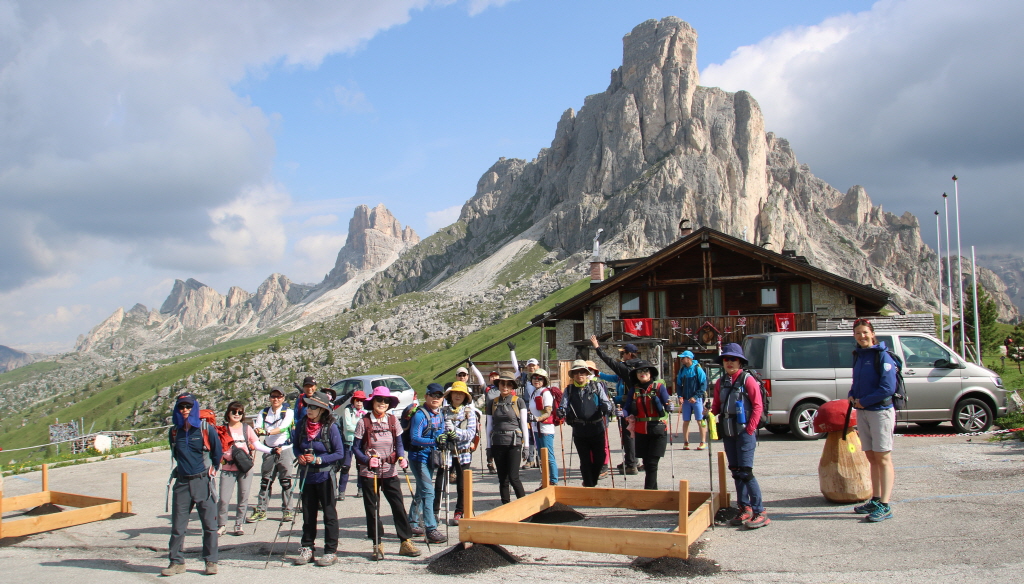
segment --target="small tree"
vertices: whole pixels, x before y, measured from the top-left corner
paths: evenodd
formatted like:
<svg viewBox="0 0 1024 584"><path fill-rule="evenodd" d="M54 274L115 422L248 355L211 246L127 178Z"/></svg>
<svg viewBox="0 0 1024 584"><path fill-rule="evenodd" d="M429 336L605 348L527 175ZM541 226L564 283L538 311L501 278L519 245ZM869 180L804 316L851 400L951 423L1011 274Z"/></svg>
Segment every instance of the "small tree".
<svg viewBox="0 0 1024 584"><path fill-rule="evenodd" d="M980 333L981 349L982 353L994 352L1002 340L996 325L998 310L995 302L987 293L980 283L977 288L978 306L978 318L980 325ZM964 305L964 330L968 340L973 343L975 336L973 289L969 287L965 292Z"/></svg>

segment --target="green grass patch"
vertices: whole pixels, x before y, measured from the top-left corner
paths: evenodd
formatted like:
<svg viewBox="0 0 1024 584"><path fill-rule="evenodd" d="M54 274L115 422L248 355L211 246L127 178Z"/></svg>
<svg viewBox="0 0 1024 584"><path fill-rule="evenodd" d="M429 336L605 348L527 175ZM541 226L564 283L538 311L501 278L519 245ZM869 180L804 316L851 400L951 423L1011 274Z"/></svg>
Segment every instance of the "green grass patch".
<svg viewBox="0 0 1024 584"><path fill-rule="evenodd" d="M551 250L540 243L535 243L531 248L520 254L517 258L498 273L495 281L500 284L504 285L530 277L542 271L540 262Z"/></svg>
<svg viewBox="0 0 1024 584"><path fill-rule="evenodd" d="M0 385L17 385L54 370L61 366L59 363L48 361L29 364L0 374Z"/></svg>

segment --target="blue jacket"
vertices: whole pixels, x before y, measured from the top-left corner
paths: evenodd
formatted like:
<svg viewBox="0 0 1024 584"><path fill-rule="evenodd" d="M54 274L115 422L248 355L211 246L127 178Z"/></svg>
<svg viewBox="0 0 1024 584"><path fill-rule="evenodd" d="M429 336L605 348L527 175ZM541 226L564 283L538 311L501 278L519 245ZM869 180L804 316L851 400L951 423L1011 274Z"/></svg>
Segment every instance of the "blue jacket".
<svg viewBox="0 0 1024 584"><path fill-rule="evenodd" d="M211 466L219 470L222 456L222 447L215 427L207 425L208 439L210 451L204 451L204 444L201 427L202 423L199 414L200 406L197 400L193 399L192 408L188 417L189 429L184 428L186 420L177 409L175 400L175 406L172 415L174 426L169 433L169 439L172 450L172 455L177 465L177 472L179 476L190 476L207 472L207 468ZM208 456L210 460L209 465L203 458Z"/></svg>
<svg viewBox="0 0 1024 584"><path fill-rule="evenodd" d="M707 391L707 376L703 369L694 361L690 367L681 367L677 375L675 389L678 396L683 399L696 398L701 401L706 395Z"/></svg>
<svg viewBox="0 0 1024 584"><path fill-rule="evenodd" d="M896 387L896 370L898 365L886 351L886 346L884 340L877 345L866 349L858 347L855 351L856 357L852 372L852 386L848 395L860 401L862 407L867 410L879 410L892 408L892 404L882 405L883 401L894 394ZM882 372L877 371L876 363L877 357L881 351L882 357Z"/></svg>
<svg viewBox="0 0 1024 584"><path fill-rule="evenodd" d="M320 440L310 441L306 433L305 422L296 426L293 442L293 453L297 457L305 453L306 449L312 448L314 455L321 458L320 464L310 463L307 468L304 482L308 484L317 484L330 480L333 463L343 459L343 441L338 426L333 423L322 426L321 432L328 431L332 450L328 452ZM303 466L299 465L300 472Z"/></svg>
<svg viewBox="0 0 1024 584"><path fill-rule="evenodd" d="M625 397L626 387L618 375L605 373L598 373L599 379L616 384L616 388L615 393L612 397L615 404L621 406Z"/></svg>
<svg viewBox="0 0 1024 584"><path fill-rule="evenodd" d="M431 451L436 448L436 440L439 435L444 432L444 419L440 410L432 413L427 407L420 407L413 415L409 430L411 446L420 448L409 453L409 458L420 462L427 461Z"/></svg>

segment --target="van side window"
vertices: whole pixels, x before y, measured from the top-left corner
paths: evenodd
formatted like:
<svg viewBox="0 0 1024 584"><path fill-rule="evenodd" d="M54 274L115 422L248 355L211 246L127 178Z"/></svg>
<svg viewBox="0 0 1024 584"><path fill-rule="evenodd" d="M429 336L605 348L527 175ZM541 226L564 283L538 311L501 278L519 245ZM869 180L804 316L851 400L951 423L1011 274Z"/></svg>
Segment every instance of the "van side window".
<svg viewBox="0 0 1024 584"><path fill-rule="evenodd" d="M829 351L829 337L801 337L797 338L783 338L782 343L782 364L784 369L805 369L828 368L832 367Z"/></svg>
<svg viewBox="0 0 1024 584"><path fill-rule="evenodd" d="M851 334L849 337L832 337L833 357L836 368L852 368L854 363L854 358L853 351L857 348L857 344ZM876 335L877 340L885 343L887 348L894 349L893 340L892 336L886 335Z"/></svg>
<svg viewBox="0 0 1024 584"><path fill-rule="evenodd" d="M900 338L904 356L905 365L909 367L933 367L937 360L944 359L948 361L952 360L950 353L929 338L908 336Z"/></svg>
<svg viewBox="0 0 1024 584"><path fill-rule="evenodd" d="M766 339L762 337L749 337L744 340L744 354L748 360L748 367L752 369L764 369L764 356Z"/></svg>

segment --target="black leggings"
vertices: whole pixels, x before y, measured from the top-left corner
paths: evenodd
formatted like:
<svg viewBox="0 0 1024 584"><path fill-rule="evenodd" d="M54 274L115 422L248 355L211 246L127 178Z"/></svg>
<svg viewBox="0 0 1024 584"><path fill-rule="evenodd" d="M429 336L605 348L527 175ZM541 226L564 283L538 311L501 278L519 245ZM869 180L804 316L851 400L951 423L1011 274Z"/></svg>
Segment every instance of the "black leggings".
<svg viewBox="0 0 1024 584"><path fill-rule="evenodd" d="M389 503L397 534L400 540L412 539L412 531L402 497L401 480L398 476L389 478L377 479L378 488ZM379 544L379 539L375 535L384 533L383 523L378 521L377 532L373 527L375 518L377 515L378 495L374 491L374 478L359 476L362 488L364 508L367 521L367 534Z"/></svg>
<svg viewBox="0 0 1024 584"><path fill-rule="evenodd" d="M301 546L315 550L315 540L317 532L318 511L322 509L324 517L324 554L334 554L337 549L339 533L339 527L335 502L335 491L333 481L329 479L320 483L303 485L302 494L302 506L303 520Z"/></svg>
<svg viewBox="0 0 1024 584"><path fill-rule="evenodd" d="M582 436L574 432L573 441L579 456L582 485L586 487L595 487L598 483L602 467L605 460L605 434L602 430L601 434L590 436Z"/></svg>
<svg viewBox="0 0 1024 584"><path fill-rule="evenodd" d="M525 492L519 477L519 472L522 454L522 444L513 446L492 446L491 448L498 474L500 498L503 504L509 503L511 499L509 489L510 484L516 495L517 499L525 496Z"/></svg>

